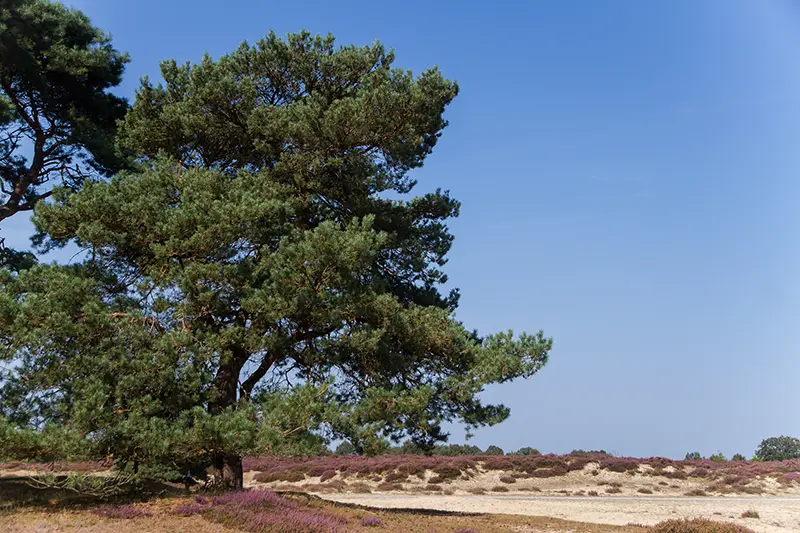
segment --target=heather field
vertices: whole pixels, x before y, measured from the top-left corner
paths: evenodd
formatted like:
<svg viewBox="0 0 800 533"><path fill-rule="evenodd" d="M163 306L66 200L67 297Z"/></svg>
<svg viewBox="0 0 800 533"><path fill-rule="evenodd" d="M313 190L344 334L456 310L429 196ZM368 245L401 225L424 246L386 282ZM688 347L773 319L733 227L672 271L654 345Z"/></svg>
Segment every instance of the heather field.
<svg viewBox="0 0 800 533"><path fill-rule="evenodd" d="M193 531L197 533L224 531L305 533L359 531L484 532L519 531L581 532L640 531L671 533L761 532L780 533L800 530L800 461L752 462L679 461L662 458L620 458L607 455L576 455L431 457L416 455L392 455L369 457L331 455L305 458L250 457L244 461L248 491L215 495L204 493L200 484L188 496L181 484L163 485L152 497L100 502L63 491L40 494L24 479L67 474L88 478L113 475L106 464L93 462L37 464L9 463L0 466L0 503L5 531L87 531L124 533L128 531Z"/></svg>
<svg viewBox="0 0 800 533"><path fill-rule="evenodd" d="M693 496L736 494L800 494L800 460L768 462L735 461L682 461L663 458L628 458L597 454L578 455L429 457L416 455L390 455L368 458L352 456L326 456L306 458L245 458L244 465L250 483L326 492L393 491L409 490L435 492L535 492L548 491L564 495L584 495L591 496L590 492L621 493L622 485L638 494L653 494Z"/></svg>

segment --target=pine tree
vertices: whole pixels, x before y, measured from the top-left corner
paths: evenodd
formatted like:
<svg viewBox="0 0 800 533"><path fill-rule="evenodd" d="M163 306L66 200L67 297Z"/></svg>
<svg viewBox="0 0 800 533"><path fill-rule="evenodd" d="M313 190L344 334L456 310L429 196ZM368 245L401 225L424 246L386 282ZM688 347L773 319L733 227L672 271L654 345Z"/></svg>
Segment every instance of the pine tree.
<svg viewBox="0 0 800 533"><path fill-rule="evenodd" d="M434 68L418 76L393 67L394 55L380 45L335 47L333 38L302 33L283 40L272 34L253 46L245 44L217 61L207 57L196 65L162 64L163 86L144 81L120 130L121 146L138 155L138 167L103 183L89 183L77 194L56 193L53 202L37 208L36 224L56 242L75 241L90 257L79 267L40 266L19 275L6 274L0 301L0 329L10 332L3 345L5 357L19 360L4 390L5 415L21 426L53 421L85 434L95 448L112 454L124 467L181 469L191 463L210 464L227 485L242 485L242 455L292 446L295 451L321 446L321 439L343 438L368 454L406 436L424 448L446 439L441 423L460 420L470 427L499 423L510 415L506 406L482 404L477 397L485 385L533 375L545 364L552 342L543 335L500 333L480 338L453 318L459 293L442 294L443 267L453 239L445 222L458 213L459 203L442 190L413 197L411 171L424 163L445 127L444 110L457 94L457 86Z"/></svg>

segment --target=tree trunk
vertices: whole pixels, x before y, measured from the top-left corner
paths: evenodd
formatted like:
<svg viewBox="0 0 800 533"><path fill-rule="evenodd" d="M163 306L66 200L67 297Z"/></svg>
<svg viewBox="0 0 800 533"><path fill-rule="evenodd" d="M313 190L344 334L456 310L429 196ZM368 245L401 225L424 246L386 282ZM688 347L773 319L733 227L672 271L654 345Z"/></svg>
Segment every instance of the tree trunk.
<svg viewBox="0 0 800 533"><path fill-rule="evenodd" d="M217 414L236 404L241 369L247 360L249 355L242 347L235 344L230 346L230 355L228 359L221 361L213 385L216 396L209 404L208 409L211 414ZM219 451L213 455L211 468L214 484L228 490L241 490L243 486L243 472L242 459L240 455Z"/></svg>
<svg viewBox="0 0 800 533"><path fill-rule="evenodd" d="M216 486L229 490L239 490L243 489L243 472L242 457L236 455L219 453L214 456L211 471Z"/></svg>

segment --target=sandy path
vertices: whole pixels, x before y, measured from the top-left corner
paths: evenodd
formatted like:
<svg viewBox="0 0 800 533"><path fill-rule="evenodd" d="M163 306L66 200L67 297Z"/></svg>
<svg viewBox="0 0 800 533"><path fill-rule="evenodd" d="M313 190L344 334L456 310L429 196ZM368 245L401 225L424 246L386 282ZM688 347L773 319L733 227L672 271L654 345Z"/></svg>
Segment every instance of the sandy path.
<svg viewBox="0 0 800 533"><path fill-rule="evenodd" d="M786 533L800 531L800 498L637 498L616 497L582 498L519 496L460 496L381 494L319 494L324 498L335 501L385 508L407 508L470 512L510 514L553 517L583 522L617 525L633 523L651 525L667 519L699 517L742 524L760 533ZM760 514L760 519L742 519L741 514L747 510L755 510Z"/></svg>

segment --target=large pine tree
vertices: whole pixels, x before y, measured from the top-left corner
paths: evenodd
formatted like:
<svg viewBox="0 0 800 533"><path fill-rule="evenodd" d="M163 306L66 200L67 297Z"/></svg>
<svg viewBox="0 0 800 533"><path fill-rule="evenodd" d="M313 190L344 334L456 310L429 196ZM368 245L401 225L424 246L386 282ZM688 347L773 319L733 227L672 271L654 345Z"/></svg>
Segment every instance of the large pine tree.
<svg viewBox="0 0 800 533"><path fill-rule="evenodd" d="M19 426L55 421L116 456L122 466L208 461L231 486L242 486L241 454L263 452L282 438L312 444L319 434L347 438L363 450L376 449L383 438L408 436L424 446L443 439L442 422L457 420L473 427L500 422L510 414L505 406L483 405L477 397L485 385L533 375L544 365L552 342L541 334L513 336L510 332L479 338L453 318L459 294L439 292L447 278L441 270L453 239L445 224L460 207L445 191L411 196L415 183L408 173L422 165L445 127L444 110L457 94L457 86L433 69L416 76L392 66L394 57L380 45L336 47L332 38L301 33L284 40L273 35L215 61L206 56L198 65L162 64L163 85L144 81L120 132L120 145L139 156L137 170L121 173L108 183L90 183L75 195L57 194L52 203L37 209L37 225L56 242L74 241L88 253L86 263L73 267L39 267L19 275L6 274L0 296L0 330L6 331L1 354L18 362L6 379L5 416Z"/></svg>

